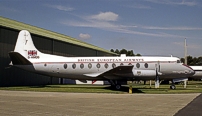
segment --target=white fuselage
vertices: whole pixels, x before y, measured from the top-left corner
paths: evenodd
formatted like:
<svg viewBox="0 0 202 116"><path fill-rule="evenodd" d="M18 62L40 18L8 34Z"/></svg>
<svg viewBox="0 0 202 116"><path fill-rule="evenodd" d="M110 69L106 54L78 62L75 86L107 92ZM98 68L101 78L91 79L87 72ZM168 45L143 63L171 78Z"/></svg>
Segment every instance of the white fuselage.
<svg viewBox="0 0 202 116"><path fill-rule="evenodd" d="M85 80L103 80L108 79L96 75L101 74L116 67L121 65L125 66L130 65L134 65L133 70L133 75L128 75L129 79L140 80L151 80L155 79L156 75L156 68L158 68L158 72L160 73L160 79L165 80L163 79L184 78L193 75L193 71L188 67L185 66L180 63L178 58L174 57L65 57L46 54L41 53L43 57L39 59L36 58L32 58L28 59L33 63L33 66L21 67L23 69L36 72L40 74L57 77L74 79ZM141 72L141 74L137 73Z"/></svg>
<svg viewBox="0 0 202 116"><path fill-rule="evenodd" d="M194 74L194 71L189 67L184 65L180 62L179 58L173 57L126 57L124 54L120 57L65 57L47 54L42 53L36 49L32 40L31 35L27 30L23 30L19 33L14 52L8 53L11 58L13 65L32 72L50 76L57 77L74 79L85 80L152 80L158 77L161 79L185 78Z"/></svg>

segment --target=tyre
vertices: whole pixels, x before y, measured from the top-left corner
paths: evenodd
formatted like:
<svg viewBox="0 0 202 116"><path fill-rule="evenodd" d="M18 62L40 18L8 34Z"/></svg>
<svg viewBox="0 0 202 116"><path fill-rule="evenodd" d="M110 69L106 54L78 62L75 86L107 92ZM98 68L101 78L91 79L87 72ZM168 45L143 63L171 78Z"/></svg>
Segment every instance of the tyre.
<svg viewBox="0 0 202 116"><path fill-rule="evenodd" d="M171 85L170 88L170 89L174 89L172 90L176 89L175 85Z"/></svg>
<svg viewBox="0 0 202 116"><path fill-rule="evenodd" d="M122 89L121 88L121 86L122 85L119 84L115 85L115 89L118 90Z"/></svg>

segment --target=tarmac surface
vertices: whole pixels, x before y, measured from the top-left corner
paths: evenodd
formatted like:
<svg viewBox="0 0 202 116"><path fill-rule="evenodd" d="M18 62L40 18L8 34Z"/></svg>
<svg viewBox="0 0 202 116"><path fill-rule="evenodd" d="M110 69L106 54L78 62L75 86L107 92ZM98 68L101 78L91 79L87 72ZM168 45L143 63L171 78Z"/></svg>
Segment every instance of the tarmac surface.
<svg viewBox="0 0 202 116"><path fill-rule="evenodd" d="M202 116L202 94L201 94L198 96L191 102L182 109L178 111L175 115L176 116Z"/></svg>
<svg viewBox="0 0 202 116"><path fill-rule="evenodd" d="M0 116L7 116L11 115L20 116L71 116L114 116L114 115L119 116L127 115L132 116L170 116L177 115L175 116L197 115L197 116L201 115L202 105L202 97L199 93L189 94L110 94L88 93L69 93L47 92L38 92L16 91L8 91L0 90Z"/></svg>

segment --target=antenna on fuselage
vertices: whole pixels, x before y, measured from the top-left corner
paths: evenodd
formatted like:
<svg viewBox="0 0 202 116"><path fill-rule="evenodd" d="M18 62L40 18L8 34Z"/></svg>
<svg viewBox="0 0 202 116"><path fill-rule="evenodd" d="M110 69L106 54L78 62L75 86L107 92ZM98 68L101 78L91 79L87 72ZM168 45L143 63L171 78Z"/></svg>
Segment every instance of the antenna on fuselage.
<svg viewBox="0 0 202 116"><path fill-rule="evenodd" d="M120 57L126 57L126 54L121 54Z"/></svg>

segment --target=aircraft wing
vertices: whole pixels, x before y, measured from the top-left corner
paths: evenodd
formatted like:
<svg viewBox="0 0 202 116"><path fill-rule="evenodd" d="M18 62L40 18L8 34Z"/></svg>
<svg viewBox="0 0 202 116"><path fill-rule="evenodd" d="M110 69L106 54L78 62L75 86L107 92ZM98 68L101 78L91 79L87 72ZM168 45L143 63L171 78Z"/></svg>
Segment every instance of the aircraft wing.
<svg viewBox="0 0 202 116"><path fill-rule="evenodd" d="M101 77L107 79L127 79L125 78L133 76L133 74L132 70L134 66L130 65L132 66L119 66L117 67L102 73L96 73L88 74L84 74L85 76L94 77Z"/></svg>
<svg viewBox="0 0 202 116"><path fill-rule="evenodd" d="M103 73L91 73L89 74L84 74L85 76L92 77L97 77Z"/></svg>

